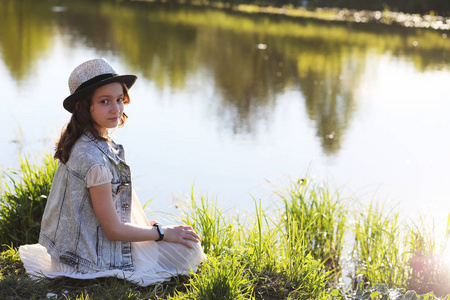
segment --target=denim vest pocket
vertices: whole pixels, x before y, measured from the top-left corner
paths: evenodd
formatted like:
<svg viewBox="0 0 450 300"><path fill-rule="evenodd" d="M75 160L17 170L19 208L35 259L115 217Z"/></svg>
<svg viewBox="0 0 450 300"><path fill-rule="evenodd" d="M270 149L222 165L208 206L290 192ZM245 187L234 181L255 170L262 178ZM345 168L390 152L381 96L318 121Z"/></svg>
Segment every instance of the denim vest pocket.
<svg viewBox="0 0 450 300"><path fill-rule="evenodd" d="M78 266L78 260L72 256L68 255L61 255L59 258L59 262L63 263L75 268Z"/></svg>

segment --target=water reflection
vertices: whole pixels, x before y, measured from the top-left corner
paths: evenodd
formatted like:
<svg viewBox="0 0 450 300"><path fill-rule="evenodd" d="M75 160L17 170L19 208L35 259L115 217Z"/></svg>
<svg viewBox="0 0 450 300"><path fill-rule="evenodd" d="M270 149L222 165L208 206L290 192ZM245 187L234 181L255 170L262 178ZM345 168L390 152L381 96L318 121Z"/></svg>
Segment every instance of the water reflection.
<svg viewBox="0 0 450 300"><path fill-rule="evenodd" d="M129 68L154 83L161 90L168 88L180 90L185 88L191 76L200 72L208 74L214 84L214 99L219 105L217 115L224 118L223 122L235 133L252 134L260 119L269 119L277 100L277 96L288 90L300 90L304 98L308 116L313 123L325 154L330 155L338 153L358 101L354 95L365 69L368 53L390 53L400 59L406 57L420 70L449 68L450 62L450 41L443 32L366 24L349 24L318 22L277 16L240 14L211 9L138 2L89 1L43 1L21 0L0 0L0 37L1 57L18 85L30 75L41 57L45 55L54 42L55 33L61 34L72 48L80 44L106 56L120 56Z"/></svg>
<svg viewBox="0 0 450 300"><path fill-rule="evenodd" d="M52 26L53 20L50 9L51 5L50 1L26 1L0 0L0 53L3 61L12 76L19 84L30 76L35 68L38 61L52 46L53 37Z"/></svg>

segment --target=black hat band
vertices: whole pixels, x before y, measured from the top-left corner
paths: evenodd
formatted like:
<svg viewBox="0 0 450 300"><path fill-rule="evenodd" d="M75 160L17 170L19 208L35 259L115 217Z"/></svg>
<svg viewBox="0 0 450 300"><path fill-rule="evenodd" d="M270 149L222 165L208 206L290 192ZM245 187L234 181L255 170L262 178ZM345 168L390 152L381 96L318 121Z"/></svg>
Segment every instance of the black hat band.
<svg viewBox="0 0 450 300"><path fill-rule="evenodd" d="M92 78L88 80L83 83L76 89L74 93L79 91L90 86L100 82L107 79L112 78L117 76L117 74L109 73L105 73L107 74L102 74Z"/></svg>

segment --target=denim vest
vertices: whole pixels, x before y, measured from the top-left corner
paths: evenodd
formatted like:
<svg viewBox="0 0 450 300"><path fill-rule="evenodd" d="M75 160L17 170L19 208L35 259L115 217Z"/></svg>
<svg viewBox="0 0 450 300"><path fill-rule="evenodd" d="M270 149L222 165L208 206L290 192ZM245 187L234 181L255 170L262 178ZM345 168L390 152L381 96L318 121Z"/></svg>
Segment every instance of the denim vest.
<svg viewBox="0 0 450 300"><path fill-rule="evenodd" d="M130 168L124 161L124 151L122 146L111 142L96 140L90 132L85 132L73 146L69 159L65 165L59 161L42 219L39 243L47 248L48 253L55 259L60 262L76 268L78 272L89 273L104 270L118 269L128 271L134 271L134 265L132 259L130 242L112 241L108 240L95 214L90 197L89 190L86 186L86 176L93 166L100 165L106 166L111 172L113 177L111 183L114 204L121 222L131 222L131 198L132 192Z"/></svg>

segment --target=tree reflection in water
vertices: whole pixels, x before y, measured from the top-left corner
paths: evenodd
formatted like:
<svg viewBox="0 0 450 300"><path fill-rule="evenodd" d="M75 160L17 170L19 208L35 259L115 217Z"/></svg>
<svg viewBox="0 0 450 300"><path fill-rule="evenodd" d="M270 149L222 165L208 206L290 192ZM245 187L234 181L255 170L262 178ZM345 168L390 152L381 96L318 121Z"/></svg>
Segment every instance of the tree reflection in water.
<svg viewBox="0 0 450 300"><path fill-rule="evenodd" d="M0 5L0 45L2 60L18 84L32 74L34 67L53 45L55 33L61 34L72 47L94 48L97 53L106 56L119 56L129 68L154 83L160 89L182 90L188 86L190 78L200 72L207 73L214 85L214 100L218 111L212 111L221 118L233 132L251 134L261 120L270 119L279 95L290 90L301 90L309 118L314 124L325 154L332 155L338 152L358 101L354 95L362 75L365 71L367 55L372 52L379 54L390 53L399 57L410 57L417 69L448 68L450 64L450 42L441 32L395 27L387 27L374 24L349 24L322 22L261 14L249 15L220 10L140 2L91 1L59 1L68 9L54 10L52 1L14 0L1 0Z"/></svg>

